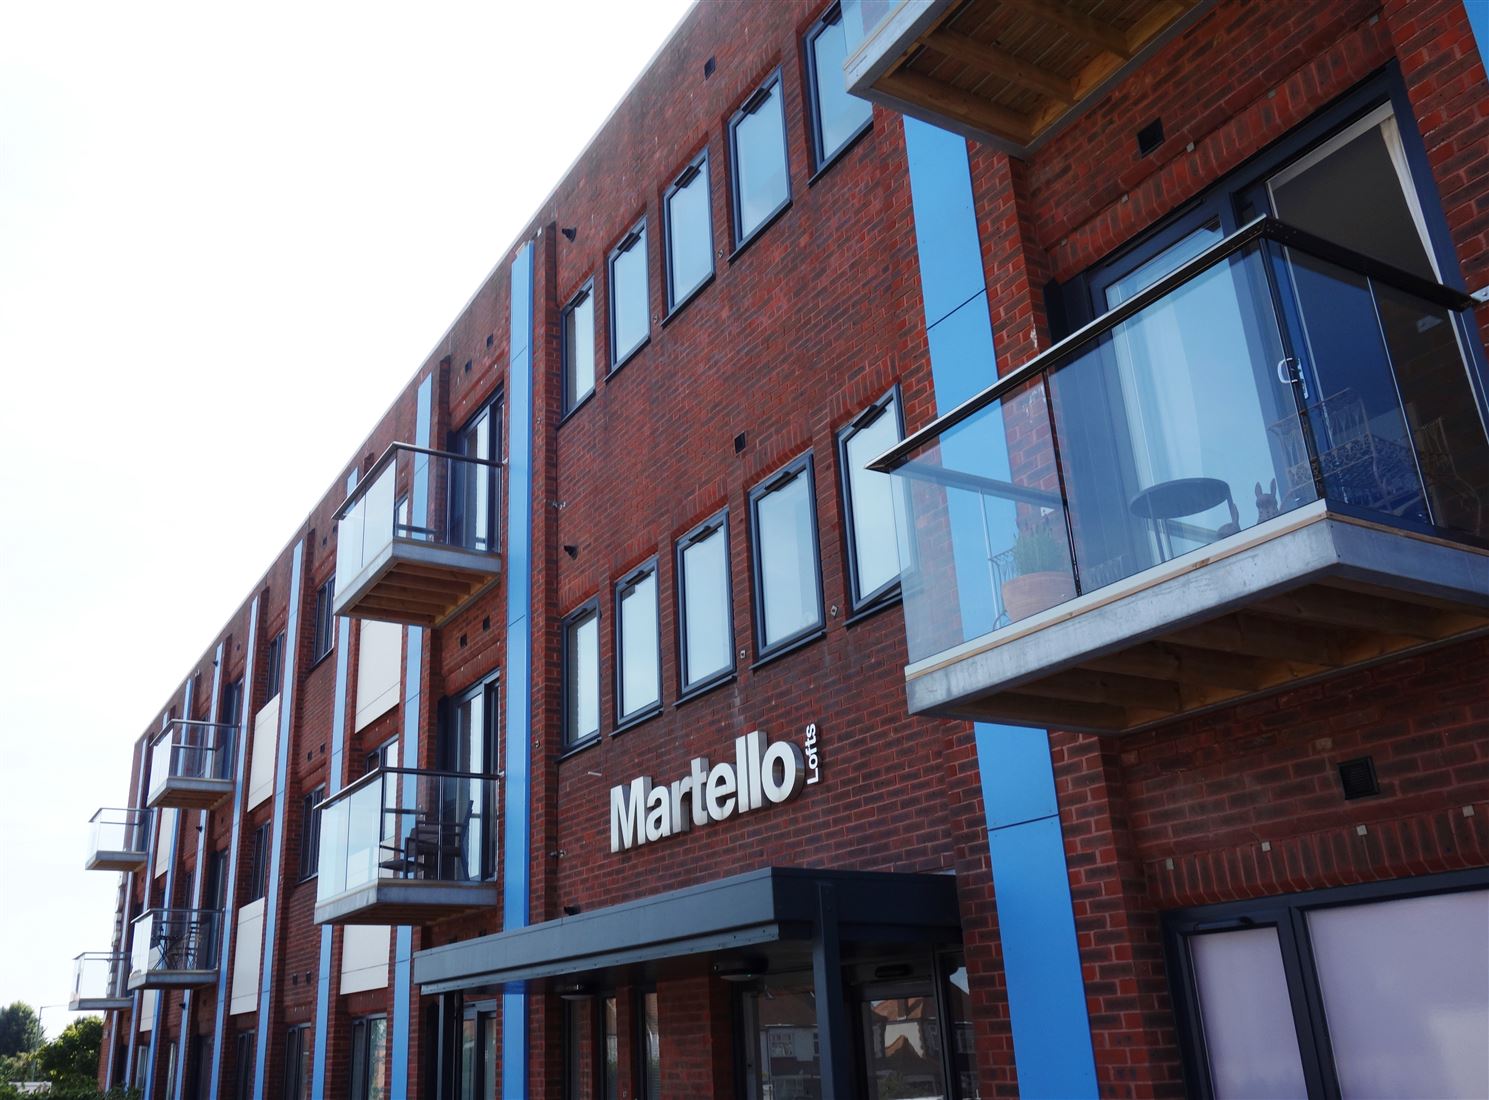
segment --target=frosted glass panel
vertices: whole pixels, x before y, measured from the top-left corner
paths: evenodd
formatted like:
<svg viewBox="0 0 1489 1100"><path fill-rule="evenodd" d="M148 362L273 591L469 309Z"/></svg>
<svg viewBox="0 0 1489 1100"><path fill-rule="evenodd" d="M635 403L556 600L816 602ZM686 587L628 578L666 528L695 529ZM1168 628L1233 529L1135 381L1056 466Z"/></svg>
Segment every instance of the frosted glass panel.
<svg viewBox="0 0 1489 1100"><path fill-rule="evenodd" d="M1308 923L1342 1095L1347 1099L1379 1097L1489 1097L1489 893L1483 890L1312 911Z"/></svg>
<svg viewBox="0 0 1489 1100"><path fill-rule="evenodd" d="M1257 1100L1305 1097L1306 1088L1276 929L1267 927L1193 936L1189 940L1215 1099Z"/></svg>

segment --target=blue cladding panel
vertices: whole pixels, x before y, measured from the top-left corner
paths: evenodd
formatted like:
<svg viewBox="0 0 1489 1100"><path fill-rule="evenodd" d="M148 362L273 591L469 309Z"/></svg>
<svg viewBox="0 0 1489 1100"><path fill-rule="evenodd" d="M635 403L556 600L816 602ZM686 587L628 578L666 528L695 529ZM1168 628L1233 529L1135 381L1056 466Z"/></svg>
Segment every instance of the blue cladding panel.
<svg viewBox="0 0 1489 1100"><path fill-rule="evenodd" d="M996 381L996 360L986 292L981 290L928 330L927 335L938 413L948 412Z"/></svg>
<svg viewBox="0 0 1489 1100"><path fill-rule="evenodd" d="M1094 1062L1059 818L1052 817L989 832L989 844L1020 1095L1026 1099L1097 1097Z"/></svg>
<svg viewBox="0 0 1489 1100"><path fill-rule="evenodd" d="M991 766L979 768L988 828L997 829L1059 814L1046 730L988 724L977 724L975 731L979 761L987 760Z"/></svg>
<svg viewBox="0 0 1489 1100"><path fill-rule="evenodd" d="M921 279L927 328L935 325L973 297L986 291L972 192L965 138L920 121L905 117L904 124Z"/></svg>
<svg viewBox="0 0 1489 1100"><path fill-rule="evenodd" d="M1483 64L1489 70L1489 0L1465 0L1465 4L1471 26L1473 30Z"/></svg>

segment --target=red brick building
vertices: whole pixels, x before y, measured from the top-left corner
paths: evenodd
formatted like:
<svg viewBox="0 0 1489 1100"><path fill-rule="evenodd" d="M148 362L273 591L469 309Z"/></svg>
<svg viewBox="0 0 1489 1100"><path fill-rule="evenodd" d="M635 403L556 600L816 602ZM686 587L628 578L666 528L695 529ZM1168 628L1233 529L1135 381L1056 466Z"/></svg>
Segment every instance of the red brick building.
<svg viewBox="0 0 1489 1100"><path fill-rule="evenodd" d="M1247 4L1232 0L846 0L842 6L791 2L698 5L661 51L139 740L124 810L102 811L91 867L124 871L113 951L83 960L77 1003L108 1010L100 1084L134 1083L154 1099L282 1096L807 1097L1483 1095L1489 937L1489 442L1485 438L1489 265L1489 83L1463 0Z"/></svg>

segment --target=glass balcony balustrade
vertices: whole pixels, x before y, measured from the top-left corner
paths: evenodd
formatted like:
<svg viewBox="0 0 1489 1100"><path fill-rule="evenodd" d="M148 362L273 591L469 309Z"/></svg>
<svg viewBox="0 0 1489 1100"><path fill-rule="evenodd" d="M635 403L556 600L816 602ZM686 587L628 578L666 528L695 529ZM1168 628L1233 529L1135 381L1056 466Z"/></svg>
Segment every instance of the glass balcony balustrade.
<svg viewBox="0 0 1489 1100"><path fill-rule="evenodd" d="M501 467L497 462L397 443L387 450L345 502L337 517L337 565L334 612L342 616L429 626L442 622L499 577L499 498Z"/></svg>
<svg viewBox="0 0 1489 1100"><path fill-rule="evenodd" d="M418 924L461 910L497 904L501 900L496 881L499 780L493 776L470 773L389 768L375 770L322 803L316 920L323 923Z"/></svg>
<svg viewBox="0 0 1489 1100"><path fill-rule="evenodd" d="M127 984L130 960L123 953L109 952L85 952L75 957L73 988L68 1003L69 1012L92 1012L125 1009L132 1007L132 997Z"/></svg>
<svg viewBox="0 0 1489 1100"><path fill-rule="evenodd" d="M176 719L171 722L152 744L147 799L148 806L187 809L213 809L233 793L237 728L233 725L203 721Z"/></svg>
<svg viewBox="0 0 1489 1100"><path fill-rule="evenodd" d="M127 989L196 987L213 984L217 981L218 952L221 944L222 912L217 910L170 908L148 910L133 921L129 972Z"/></svg>
<svg viewBox="0 0 1489 1100"><path fill-rule="evenodd" d="M904 442L874 464L897 482L897 520L907 559L903 582L911 711L1100 732L1128 730L1484 628L1489 597L1489 444L1470 366L1473 326L1458 323L1470 298L1264 218L1229 237Z"/></svg>
<svg viewBox="0 0 1489 1100"><path fill-rule="evenodd" d="M115 808L100 808L90 820L89 838L85 865L87 870L134 871L143 868L146 862L149 837L149 811L145 809Z"/></svg>

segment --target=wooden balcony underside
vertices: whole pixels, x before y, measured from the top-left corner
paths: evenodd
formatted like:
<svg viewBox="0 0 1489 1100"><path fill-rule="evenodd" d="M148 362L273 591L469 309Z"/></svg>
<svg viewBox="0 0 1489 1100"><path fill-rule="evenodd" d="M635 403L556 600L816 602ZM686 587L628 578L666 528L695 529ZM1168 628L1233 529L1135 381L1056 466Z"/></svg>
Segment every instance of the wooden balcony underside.
<svg viewBox="0 0 1489 1100"><path fill-rule="evenodd" d="M134 871L142 868L146 861L146 852L140 851L99 849L90 853L86 862L86 870L121 871Z"/></svg>
<svg viewBox="0 0 1489 1100"><path fill-rule="evenodd" d="M350 617L423 626L438 626L494 582L499 575L500 559L494 555L396 539L380 557L352 581L345 595L337 592L336 613Z"/></svg>
<svg viewBox="0 0 1489 1100"><path fill-rule="evenodd" d="M148 804L152 807L187 809L214 809L233 794L233 780L225 778L195 778L171 777L149 793Z"/></svg>

